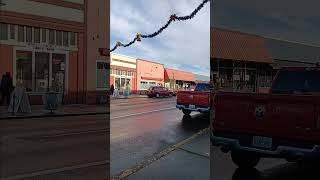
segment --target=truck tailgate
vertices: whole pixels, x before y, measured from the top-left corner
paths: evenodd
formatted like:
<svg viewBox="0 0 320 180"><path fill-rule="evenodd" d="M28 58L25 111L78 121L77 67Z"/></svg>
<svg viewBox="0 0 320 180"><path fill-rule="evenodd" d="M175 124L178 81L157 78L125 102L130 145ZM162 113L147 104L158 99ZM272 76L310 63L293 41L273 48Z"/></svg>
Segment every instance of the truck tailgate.
<svg viewBox="0 0 320 180"><path fill-rule="evenodd" d="M315 137L320 138L319 129L320 124L319 109L320 100L319 96L303 95L280 95L258 94L236 93L219 92L214 99L215 113L215 118L213 122L213 127L215 131L246 134L253 134L259 136L272 136L286 139L287 138L293 138L303 140L314 140Z"/></svg>
<svg viewBox="0 0 320 180"><path fill-rule="evenodd" d="M210 103L209 105L210 96L209 98L209 92L190 91L189 91L179 91L177 94L177 104L182 105L187 105L191 104L196 105L200 107L205 107L205 108L209 107Z"/></svg>

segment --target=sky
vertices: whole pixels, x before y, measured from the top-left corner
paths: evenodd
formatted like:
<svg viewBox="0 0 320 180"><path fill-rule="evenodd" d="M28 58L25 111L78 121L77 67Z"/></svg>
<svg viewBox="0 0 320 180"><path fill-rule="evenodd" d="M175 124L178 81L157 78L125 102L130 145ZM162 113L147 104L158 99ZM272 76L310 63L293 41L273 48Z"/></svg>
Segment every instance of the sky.
<svg viewBox="0 0 320 180"><path fill-rule="evenodd" d="M209 76L210 66L210 1L198 13L193 19L185 21L175 21L159 35L153 38L144 39L128 47L119 47L113 52L115 53L153 61L163 63L166 68L170 68L187 71L197 74ZM117 41L124 43L131 41L136 35L136 33L149 34L157 30L167 22L171 14L176 14L179 16L189 15L203 0L111 0L110 13L110 27L111 31L110 36L110 47L113 48Z"/></svg>
<svg viewBox="0 0 320 180"><path fill-rule="evenodd" d="M285 40L294 41L320 46L320 13L319 9L320 5L320 0L269 0L265 1L257 0L243 0L239 1L235 0L211 0L211 8L210 23L212 27L217 27L261 35Z"/></svg>

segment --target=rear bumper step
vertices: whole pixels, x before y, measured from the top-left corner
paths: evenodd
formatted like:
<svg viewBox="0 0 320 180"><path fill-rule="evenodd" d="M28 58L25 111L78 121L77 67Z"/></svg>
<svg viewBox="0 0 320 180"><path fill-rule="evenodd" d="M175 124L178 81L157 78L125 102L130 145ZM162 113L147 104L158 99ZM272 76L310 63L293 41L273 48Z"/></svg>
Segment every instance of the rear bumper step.
<svg viewBox="0 0 320 180"><path fill-rule="evenodd" d="M206 112L210 110L209 108L204 108L196 107L195 109L187 107L186 105L178 105L177 103L176 108L177 108L181 110L182 109L186 109L192 111Z"/></svg>
<svg viewBox="0 0 320 180"><path fill-rule="evenodd" d="M260 148L249 147L240 145L239 139L220 137L216 136L211 132L210 138L211 140L211 144L214 146L220 147L226 152L230 150L235 150L246 151L260 154L268 156L281 157L292 157L307 158L320 157L320 145L315 144L312 149L307 148L284 146L279 145L275 150L259 149Z"/></svg>

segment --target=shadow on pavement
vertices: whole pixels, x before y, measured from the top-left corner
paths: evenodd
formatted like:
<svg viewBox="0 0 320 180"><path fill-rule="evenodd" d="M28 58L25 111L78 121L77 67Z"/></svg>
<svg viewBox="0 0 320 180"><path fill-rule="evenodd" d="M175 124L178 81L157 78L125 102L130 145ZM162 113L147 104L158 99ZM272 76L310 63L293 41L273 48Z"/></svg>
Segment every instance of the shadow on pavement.
<svg viewBox="0 0 320 180"><path fill-rule="evenodd" d="M232 177L233 180L256 180L260 179L261 174L260 173L257 169L253 168L247 169L243 169L237 168L234 173Z"/></svg>
<svg viewBox="0 0 320 180"><path fill-rule="evenodd" d="M210 123L209 117L208 115L202 114L197 114L193 116L188 115L184 115L182 119L182 127L185 131L196 132L197 132L208 127L209 127L209 121Z"/></svg>
<svg viewBox="0 0 320 180"><path fill-rule="evenodd" d="M280 180L287 179L294 180L315 179L320 179L319 167L320 163L320 162L316 162L318 163L306 163L302 164L296 163L288 163L281 165L276 166L272 168L262 171L260 171L254 168L250 169L243 169L237 168L234 173L232 177L232 180Z"/></svg>

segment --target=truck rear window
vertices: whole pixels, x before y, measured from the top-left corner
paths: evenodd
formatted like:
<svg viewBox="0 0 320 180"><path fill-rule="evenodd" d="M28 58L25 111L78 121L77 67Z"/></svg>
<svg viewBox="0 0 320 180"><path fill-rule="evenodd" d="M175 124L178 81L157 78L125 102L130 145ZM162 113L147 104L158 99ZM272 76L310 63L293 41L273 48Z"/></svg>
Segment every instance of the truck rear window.
<svg viewBox="0 0 320 180"><path fill-rule="evenodd" d="M318 70L312 70L306 71L308 70L304 71L280 71L280 72L272 88L272 93L278 94L287 93L292 93L297 92L304 93L320 92L320 71Z"/></svg>
<svg viewBox="0 0 320 180"><path fill-rule="evenodd" d="M197 84L195 88L195 91L210 91L210 87L209 84Z"/></svg>

